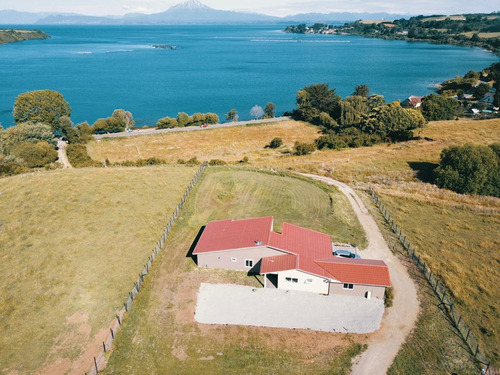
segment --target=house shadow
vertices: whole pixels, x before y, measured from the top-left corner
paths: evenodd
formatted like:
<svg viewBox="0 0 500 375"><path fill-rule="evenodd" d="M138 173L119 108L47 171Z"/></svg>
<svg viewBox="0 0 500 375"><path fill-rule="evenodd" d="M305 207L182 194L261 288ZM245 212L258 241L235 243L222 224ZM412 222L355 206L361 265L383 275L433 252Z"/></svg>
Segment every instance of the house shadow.
<svg viewBox="0 0 500 375"><path fill-rule="evenodd" d="M428 183L434 183L434 171L440 164L425 162L408 162L409 167L416 172L416 176L420 181Z"/></svg>
<svg viewBox="0 0 500 375"><path fill-rule="evenodd" d="M197 255L193 255L193 253L200 238L206 226L202 226L199 231L188 251L186 255L187 258L192 258L192 259L196 265L197 263Z"/></svg>

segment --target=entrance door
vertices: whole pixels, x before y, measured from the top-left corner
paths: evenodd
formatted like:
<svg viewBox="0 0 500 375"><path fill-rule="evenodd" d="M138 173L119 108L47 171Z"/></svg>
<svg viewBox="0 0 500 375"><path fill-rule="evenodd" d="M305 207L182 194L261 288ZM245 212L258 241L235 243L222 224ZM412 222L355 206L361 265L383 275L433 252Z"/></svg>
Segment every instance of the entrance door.
<svg viewBox="0 0 500 375"><path fill-rule="evenodd" d="M266 286L268 288L278 288L278 275L276 274L266 274L267 281Z"/></svg>
<svg viewBox="0 0 500 375"><path fill-rule="evenodd" d="M371 297L371 291L367 291L365 294L365 298L368 299L372 298Z"/></svg>

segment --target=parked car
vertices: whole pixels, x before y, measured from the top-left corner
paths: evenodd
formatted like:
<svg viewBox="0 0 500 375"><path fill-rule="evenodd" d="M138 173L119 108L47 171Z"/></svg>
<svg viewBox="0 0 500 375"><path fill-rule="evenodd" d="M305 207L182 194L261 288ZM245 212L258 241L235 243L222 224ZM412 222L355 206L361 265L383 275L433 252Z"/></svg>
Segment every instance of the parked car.
<svg viewBox="0 0 500 375"><path fill-rule="evenodd" d="M350 258L361 259L361 257L359 255L347 250L337 250L333 252L333 255L337 257Z"/></svg>

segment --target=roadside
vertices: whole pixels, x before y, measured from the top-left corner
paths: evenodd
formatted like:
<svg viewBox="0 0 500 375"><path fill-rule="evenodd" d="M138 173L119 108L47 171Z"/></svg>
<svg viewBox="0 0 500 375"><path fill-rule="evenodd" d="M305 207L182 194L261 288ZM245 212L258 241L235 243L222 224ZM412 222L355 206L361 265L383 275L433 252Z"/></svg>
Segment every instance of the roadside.
<svg viewBox="0 0 500 375"><path fill-rule="evenodd" d="M58 145L57 143L58 149L58 161L62 164L64 169L69 168L73 168L69 161L67 157L66 150L67 143L66 142L61 140L62 139L58 139Z"/></svg>
<svg viewBox="0 0 500 375"><path fill-rule="evenodd" d="M416 322L420 307L416 287L407 270L390 250L377 224L362 201L354 190L347 185L327 177L308 174L301 175L336 186L348 199L366 233L368 247L360 252L363 257L384 260L389 267L391 279L393 284L394 296L393 306L388 309L382 321L381 329L373 335L367 350L354 360L352 371L353 375L385 374L391 365L405 339L414 327Z"/></svg>
<svg viewBox="0 0 500 375"><path fill-rule="evenodd" d="M168 133L179 132L196 131L232 127L250 125L257 124L279 122L292 120L290 119L292 118L283 116L284 117L279 117L267 119L233 122L210 125L206 127L194 126L179 128L160 129L152 128L134 130L129 132L113 133L97 135L93 135L95 139L123 137L146 135Z"/></svg>

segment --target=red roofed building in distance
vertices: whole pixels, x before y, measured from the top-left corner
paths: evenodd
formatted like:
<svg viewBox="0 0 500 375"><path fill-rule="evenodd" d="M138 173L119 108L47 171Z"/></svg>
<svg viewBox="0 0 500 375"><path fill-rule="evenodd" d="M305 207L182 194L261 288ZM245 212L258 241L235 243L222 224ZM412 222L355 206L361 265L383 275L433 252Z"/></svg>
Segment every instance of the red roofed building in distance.
<svg viewBox="0 0 500 375"><path fill-rule="evenodd" d="M341 294L383 299L385 288L391 286L388 267L382 260L376 260L341 258L333 256L333 249L331 239L329 235L283 222L282 233L273 232L273 216L240 220L231 220L214 221L207 224L193 252L199 267L228 269L264 275L264 287L313 292L323 294Z"/></svg>

